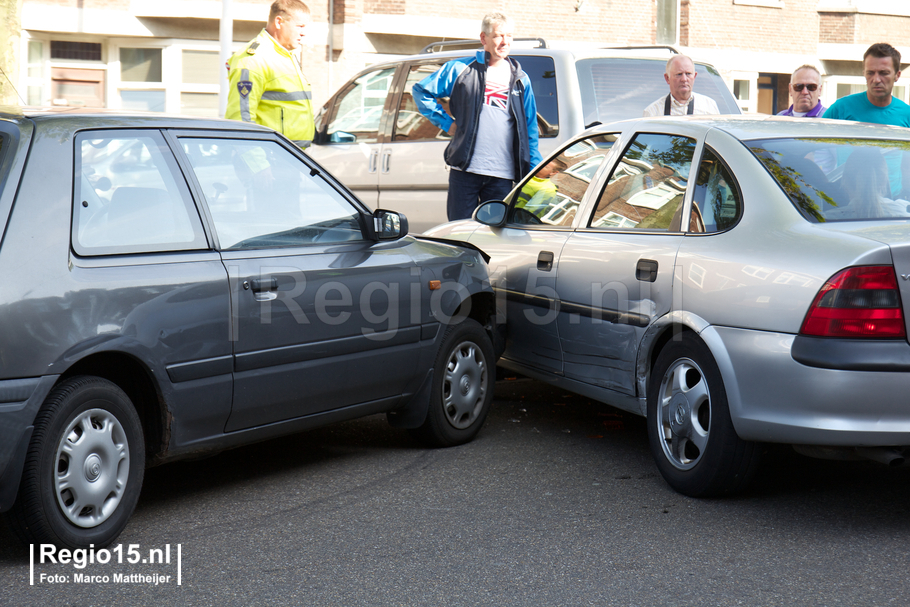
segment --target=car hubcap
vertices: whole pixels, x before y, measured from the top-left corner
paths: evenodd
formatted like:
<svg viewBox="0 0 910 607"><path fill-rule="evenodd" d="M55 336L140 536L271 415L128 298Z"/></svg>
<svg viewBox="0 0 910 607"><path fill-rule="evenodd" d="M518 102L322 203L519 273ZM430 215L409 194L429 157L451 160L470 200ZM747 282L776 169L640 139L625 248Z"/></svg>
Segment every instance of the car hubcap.
<svg viewBox="0 0 910 607"><path fill-rule="evenodd" d="M446 417L451 425L458 429L465 429L475 421L482 408L488 388L488 371L483 353L477 345L467 340L456 347L447 362L443 384L443 404Z"/></svg>
<svg viewBox="0 0 910 607"><path fill-rule="evenodd" d="M69 521L80 527L87 528L97 526L109 518L116 510L126 488L129 472L129 449L125 431L116 417L106 410L92 409L81 413L69 423L57 448L54 483L57 500L63 513Z"/></svg>
<svg viewBox="0 0 910 607"><path fill-rule="evenodd" d="M685 470L694 467L702 457L708 439L710 427L710 395L707 383L701 370L695 362L690 359L680 359L673 363L662 379L658 399L658 416L664 454L675 467Z"/></svg>

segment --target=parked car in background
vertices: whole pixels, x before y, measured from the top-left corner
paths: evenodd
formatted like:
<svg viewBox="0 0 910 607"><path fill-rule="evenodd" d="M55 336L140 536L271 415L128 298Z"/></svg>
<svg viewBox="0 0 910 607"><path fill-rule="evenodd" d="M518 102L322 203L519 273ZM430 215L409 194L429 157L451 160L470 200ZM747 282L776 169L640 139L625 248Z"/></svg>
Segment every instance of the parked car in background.
<svg viewBox="0 0 910 607"><path fill-rule="evenodd" d="M422 231L446 220L447 169L442 156L450 137L421 115L412 97L412 86L440 68L446 61L474 53L476 49L426 53L370 66L355 76L327 101L317 114L315 140L306 152L330 170L372 208L394 208L405 212L414 231ZM666 62L675 51L667 47L649 48L572 50L551 49L541 40L542 48L524 49L517 42L511 53L530 77L537 104L541 155L546 156L590 125L641 116L644 108L669 91L663 76ZM717 71L708 64L696 62L696 91L714 98L721 113L740 114L739 106Z"/></svg>
<svg viewBox="0 0 910 607"><path fill-rule="evenodd" d="M505 302L506 346L500 365L646 417L651 450L661 474L675 490L693 497L732 493L745 487L757 466L760 443L785 443L810 456L903 463L910 445L910 325L910 130L859 123L754 116L637 119L596 127L571 140L540 165L539 174L556 158L564 169L546 176L547 188L529 176L503 201L479 206L473 219L437 226L430 235L472 243L491 255L491 275L499 300Z"/></svg>
<svg viewBox="0 0 910 607"><path fill-rule="evenodd" d="M0 304L0 505L13 530L26 542L101 548L114 540L127 523L139 497L145 467L370 414L387 413L392 425L409 429L427 444L447 447L473 439L483 423L494 392L493 300L484 257L472 248L409 237L406 217L391 211L370 211L319 165L274 131L242 122L6 108L0 118L0 275L5 277Z"/></svg>

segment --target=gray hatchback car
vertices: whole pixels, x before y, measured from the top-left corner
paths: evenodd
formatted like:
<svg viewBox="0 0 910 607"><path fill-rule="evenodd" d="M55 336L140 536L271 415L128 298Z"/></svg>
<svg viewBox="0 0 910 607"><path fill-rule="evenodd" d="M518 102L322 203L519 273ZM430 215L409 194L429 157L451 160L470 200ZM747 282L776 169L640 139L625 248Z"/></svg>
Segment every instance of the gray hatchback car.
<svg viewBox="0 0 910 607"><path fill-rule="evenodd" d="M8 107L0 116L0 274L5 277L0 310L0 510L24 541L74 547L102 547L117 538L138 502L145 466L223 449L358 416L385 412L393 425L408 429L430 445L454 445L473 439L483 422L492 399L495 359L492 339L493 303L484 256L472 248L407 236L407 218L391 211L370 211L322 168L274 131L239 122L53 111L26 112Z"/></svg>

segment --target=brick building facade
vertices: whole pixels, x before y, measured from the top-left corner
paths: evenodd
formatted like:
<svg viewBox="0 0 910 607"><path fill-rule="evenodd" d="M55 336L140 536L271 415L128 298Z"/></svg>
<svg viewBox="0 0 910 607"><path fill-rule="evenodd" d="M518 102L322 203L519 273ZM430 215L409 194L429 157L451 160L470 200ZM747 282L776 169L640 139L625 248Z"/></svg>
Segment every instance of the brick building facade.
<svg viewBox="0 0 910 607"><path fill-rule="evenodd" d="M334 90L365 65L391 56L414 53L437 39L477 38L482 14L497 9L514 17L518 37L544 37L552 47L672 44L688 54L716 65L746 111L776 112L788 106L786 87L792 69L807 62L819 66L824 78L823 102L829 104L842 95L865 89L861 66L862 52L873 42L888 41L910 57L910 3L903 0L500 0L494 1L462 0L456 7L448 0L326 0L308 3L314 17L300 61L313 86L315 104L320 105ZM218 38L223 3L216 0L22 0L19 58L9 76L18 84L18 97L29 104L92 105L214 116L218 114L218 92L225 73ZM255 36L266 22L270 0L232 1L234 49ZM894 94L908 102L909 88L899 81Z"/></svg>

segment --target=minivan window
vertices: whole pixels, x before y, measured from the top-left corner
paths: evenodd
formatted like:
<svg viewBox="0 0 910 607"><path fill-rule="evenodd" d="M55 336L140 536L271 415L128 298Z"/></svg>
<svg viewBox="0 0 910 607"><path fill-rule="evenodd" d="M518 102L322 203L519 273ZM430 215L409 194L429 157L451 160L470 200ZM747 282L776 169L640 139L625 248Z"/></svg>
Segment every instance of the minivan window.
<svg viewBox="0 0 910 607"><path fill-rule="evenodd" d="M368 73L358 78L350 89L336 99L336 111L326 130L330 143L378 143L383 110L391 85L395 71L394 67Z"/></svg>
<svg viewBox="0 0 910 607"><path fill-rule="evenodd" d="M592 58L577 60L576 67L581 94L585 126L597 121L604 123L640 116L646 107L662 96L670 93L664 77L667 60L660 59ZM741 114L731 95L721 93L726 90L726 85L718 72L712 68L696 63L696 79L694 89L697 93L709 96L715 101L721 114Z"/></svg>
<svg viewBox="0 0 910 607"><path fill-rule="evenodd" d="M530 79L537 106L539 134L539 138L556 138L559 133L559 119L555 64L552 57L540 56L514 56Z"/></svg>
<svg viewBox="0 0 910 607"><path fill-rule="evenodd" d="M443 66L439 63L424 63L411 66L402 92L394 128L393 141L443 141L451 139L449 135L436 126L420 113L413 98L412 89L414 85L437 71ZM439 101L447 113L449 114L448 97Z"/></svg>

